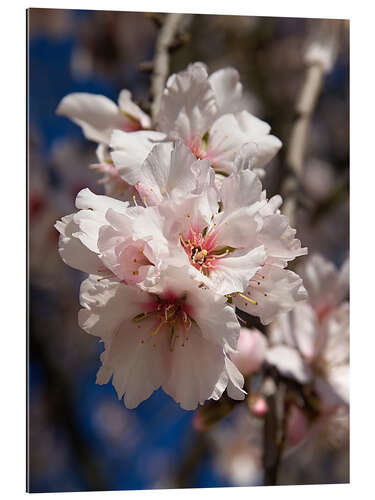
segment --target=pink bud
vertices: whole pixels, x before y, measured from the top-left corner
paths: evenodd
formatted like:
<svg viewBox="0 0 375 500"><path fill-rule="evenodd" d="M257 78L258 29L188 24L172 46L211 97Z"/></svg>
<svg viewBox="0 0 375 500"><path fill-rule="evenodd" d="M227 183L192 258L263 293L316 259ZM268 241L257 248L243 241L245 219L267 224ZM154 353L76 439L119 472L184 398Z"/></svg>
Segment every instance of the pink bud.
<svg viewBox="0 0 375 500"><path fill-rule="evenodd" d="M264 362L267 345L267 341L264 335L256 329L241 328L237 347L238 353L231 354L231 358L241 373L245 376L250 374L258 370Z"/></svg>
<svg viewBox="0 0 375 500"><path fill-rule="evenodd" d="M256 394L251 394L249 400L249 407L252 413L258 417L262 417L266 414L268 410L268 406L266 401L264 397Z"/></svg>

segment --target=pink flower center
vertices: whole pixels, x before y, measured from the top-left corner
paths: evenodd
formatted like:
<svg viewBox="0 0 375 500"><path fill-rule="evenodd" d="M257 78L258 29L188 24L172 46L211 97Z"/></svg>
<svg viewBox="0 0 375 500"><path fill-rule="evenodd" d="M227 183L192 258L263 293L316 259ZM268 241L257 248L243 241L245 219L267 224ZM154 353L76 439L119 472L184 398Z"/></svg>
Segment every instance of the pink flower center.
<svg viewBox="0 0 375 500"><path fill-rule="evenodd" d="M206 133L203 138L199 136L195 136L186 142L187 147L189 147L193 154L199 159L208 159L213 165L215 161L215 155L213 151L208 148L208 143L207 141L208 137L208 133L206 139Z"/></svg>
<svg viewBox="0 0 375 500"><path fill-rule="evenodd" d="M139 121L133 121L129 120L122 128L123 131L128 132L132 132L140 130L142 130L142 127Z"/></svg>
<svg viewBox="0 0 375 500"><path fill-rule="evenodd" d="M120 254L120 260L123 264L123 279L128 283L136 283L144 279L143 273L140 272L140 268L144 266L148 266L152 265L148 258L143 254L144 250L142 246L141 246L143 242L137 243L136 241L135 244L127 246Z"/></svg>
<svg viewBox="0 0 375 500"><path fill-rule="evenodd" d="M153 322L150 331L152 337L164 332L167 336L169 344L169 348L172 353L176 340L182 337L182 342L181 347L184 347L186 341L188 341L187 333L192 325L191 313L193 309L186 302L186 297L177 298L173 293L167 293L163 298L156 296L156 300L145 305L146 311L136 315L133 319L134 323L139 323L149 319ZM142 345L145 340L141 340ZM140 324L137 328L141 328Z"/></svg>
<svg viewBox="0 0 375 500"><path fill-rule="evenodd" d="M125 119L123 124L120 128L125 132L132 132L140 130L144 129L143 128L139 120L129 113L125 111L120 109L120 113L124 116Z"/></svg>
<svg viewBox="0 0 375 500"><path fill-rule="evenodd" d="M222 247L221 249L217 248L216 239L216 231L207 231L207 227L201 231L197 231L192 228L191 227L186 238L180 235L180 241L187 254L192 265L206 276L208 276L211 270L215 269L218 265L221 258L225 257L231 251L230 247Z"/></svg>

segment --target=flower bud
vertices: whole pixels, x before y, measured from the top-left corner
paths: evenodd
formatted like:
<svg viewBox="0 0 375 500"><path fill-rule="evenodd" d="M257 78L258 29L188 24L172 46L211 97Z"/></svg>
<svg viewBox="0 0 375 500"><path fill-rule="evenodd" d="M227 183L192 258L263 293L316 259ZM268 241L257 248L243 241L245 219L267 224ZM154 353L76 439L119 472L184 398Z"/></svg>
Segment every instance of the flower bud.
<svg viewBox="0 0 375 500"><path fill-rule="evenodd" d="M264 335L256 329L241 328L237 348L237 353L231 355L232 360L244 376L249 375L257 371L264 362L267 345L267 341Z"/></svg>

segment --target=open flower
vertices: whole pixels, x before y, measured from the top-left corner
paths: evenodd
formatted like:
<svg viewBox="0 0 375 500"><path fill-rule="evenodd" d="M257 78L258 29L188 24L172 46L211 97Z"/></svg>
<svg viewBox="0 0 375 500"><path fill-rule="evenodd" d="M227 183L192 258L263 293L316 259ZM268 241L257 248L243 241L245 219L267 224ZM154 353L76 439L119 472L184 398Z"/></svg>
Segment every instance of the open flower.
<svg viewBox="0 0 375 500"><path fill-rule="evenodd" d="M123 178L135 186L141 199L150 205L155 205L166 221L164 234L173 246L180 246L185 252L189 263L202 274L202 281L222 295L230 295L236 306L254 315L259 316L264 324L268 323L278 314L292 309L295 303L307 297L300 276L285 268L289 261L307 252L295 237L295 231L288 225L288 219L277 212L282 199L278 196L268 200L257 175L249 169L239 168L221 182L220 188L216 186L213 172L207 160L198 160L180 140L174 147L169 143L156 145L140 168L123 168Z"/></svg>
<svg viewBox="0 0 375 500"><path fill-rule="evenodd" d="M98 162L89 166L102 176L99 182L104 185L106 194L124 200L130 199L132 195L132 187L122 180L119 172L115 167L109 153L108 148L113 131L117 130L129 133L148 130L151 126L151 119L132 101L130 92L125 89L120 92L117 105L106 96L86 93L73 93L64 97L59 104L56 113L69 118L75 123L81 127L86 138L98 143L97 154ZM151 131L148 137L162 140L165 136Z"/></svg>
<svg viewBox="0 0 375 500"><path fill-rule="evenodd" d="M145 141L139 137L138 148L132 141L134 152L130 147L126 150L113 152L112 156L123 179L129 184L135 187L142 201L148 205L156 205L171 198L184 197L199 189L199 184L203 182L213 184L214 181L209 162L205 160L198 160L180 140L174 145L170 142L156 144L150 144L145 135ZM113 140L120 136L120 132L115 132Z"/></svg>
<svg viewBox="0 0 375 500"><path fill-rule="evenodd" d="M238 154L242 154L242 163L258 172L269 162L281 147L280 140L269 134L271 126L244 110L239 111L242 95L242 86L239 81L238 72L232 68L226 68L213 73L209 78L205 66L201 63L196 63L189 66L185 71L171 75L167 82L157 119L158 135L151 136L149 132L127 134L123 132L115 131L110 142L113 151L111 157L122 178L126 180L126 169L139 169L151 149L149 141L171 141L182 140L185 144L198 159L207 159L216 172L227 175L235 169L234 162Z"/></svg>
<svg viewBox="0 0 375 500"><path fill-rule="evenodd" d="M232 68L225 68L214 73L209 77L205 66L201 63L195 63L188 66L187 70L170 76L167 82L157 119L158 129L166 134L171 140L182 139L198 158L208 158L216 171L228 174L232 171L234 159L244 144L251 144L248 150L248 158L252 168L261 168L269 162L281 147L281 142L276 137L269 135L270 129L269 125L246 111L238 109L242 96L242 87L239 81L238 72Z"/></svg>
<svg viewBox="0 0 375 500"><path fill-rule="evenodd" d="M239 332L239 327L233 308L227 304L225 299L200 286L192 270L170 266L162 272L158 285L146 291L125 284L113 279L101 280L91 275L81 286L81 303L83 307L79 315L80 326L87 332L102 339L106 348L101 357L102 365L97 375L97 382L102 385L111 379L119 398L124 397L125 406L133 409L160 387L185 409L192 410L209 398L218 399L226 388L229 396L235 399L243 399L243 378L226 354L235 348Z"/></svg>
<svg viewBox="0 0 375 500"><path fill-rule="evenodd" d="M86 189L77 194L76 205L79 210L76 214L72 214L62 218L55 226L60 233L59 251L62 258L68 265L90 274L100 275L102 277L115 277L128 284L134 284L153 279L159 272L160 265L171 253L167 241L163 235L162 230L163 221L155 210L151 207L147 208L139 206L129 207L128 203L119 201L106 196L97 196Z"/></svg>
<svg viewBox="0 0 375 500"><path fill-rule="evenodd" d="M68 117L81 127L86 138L98 143L97 156L99 161L90 166L103 176L99 182L104 184L106 193L120 199L127 199L131 196L132 184L126 181L123 172L130 168L139 169L150 152L154 144L160 142L182 140L198 159L207 159L218 174L229 175L235 168L234 162L237 155L242 155L244 164L260 174L263 168L273 157L281 147L281 141L270 134L270 126L242 108L242 88L237 70L230 68L224 68L208 76L206 67L201 63L193 63L184 71L170 76L167 82L156 124L157 131L151 129L151 120L131 99L129 90L122 90L117 105L105 96L85 93L72 93L63 98L57 109L57 113ZM113 149L112 155L109 146Z"/></svg>

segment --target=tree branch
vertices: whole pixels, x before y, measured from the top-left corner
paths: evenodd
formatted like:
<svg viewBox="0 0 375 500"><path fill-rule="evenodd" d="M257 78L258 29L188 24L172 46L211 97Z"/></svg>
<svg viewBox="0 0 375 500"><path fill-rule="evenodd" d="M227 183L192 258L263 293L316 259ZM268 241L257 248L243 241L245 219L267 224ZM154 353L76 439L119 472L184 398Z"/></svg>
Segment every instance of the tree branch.
<svg viewBox="0 0 375 500"><path fill-rule="evenodd" d="M155 124L156 117L160 107L161 100L165 85L165 83L169 73L169 49L173 46L178 28L184 14L179 14L173 13L171 14L167 14L156 43L156 49L153 64L153 71L151 85L151 93L152 97L151 114L153 123Z"/></svg>
<svg viewBox="0 0 375 500"><path fill-rule="evenodd" d="M268 410L264 419L264 445L263 461L264 475L264 485L276 485L287 432L287 422L289 410L289 405L287 399L288 388L286 382L280 381L276 384L274 379L270 378L266 381L271 385L266 398Z"/></svg>
<svg viewBox="0 0 375 500"><path fill-rule="evenodd" d="M295 213L297 206L299 186L302 179L305 153L311 120L320 92L325 74L330 70L333 64L336 53L339 24L332 26L332 23L328 23L323 22L321 26L320 33L316 39L311 41L305 55L305 62L307 66L305 77L296 105L296 110L297 117L292 129L287 151L286 162L289 172L282 186L281 190L285 201L284 206L284 213L289 217L291 225L295 226Z"/></svg>

